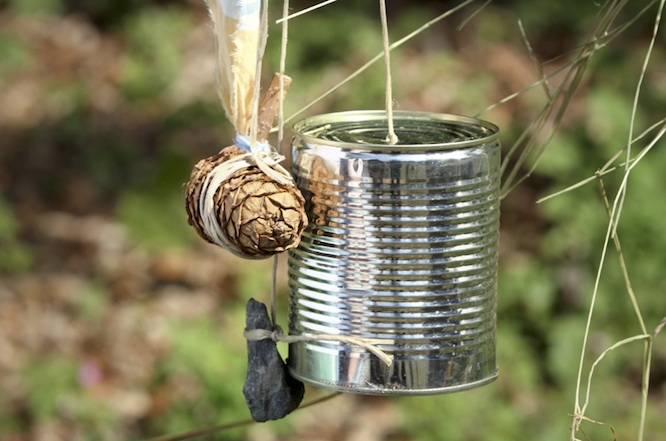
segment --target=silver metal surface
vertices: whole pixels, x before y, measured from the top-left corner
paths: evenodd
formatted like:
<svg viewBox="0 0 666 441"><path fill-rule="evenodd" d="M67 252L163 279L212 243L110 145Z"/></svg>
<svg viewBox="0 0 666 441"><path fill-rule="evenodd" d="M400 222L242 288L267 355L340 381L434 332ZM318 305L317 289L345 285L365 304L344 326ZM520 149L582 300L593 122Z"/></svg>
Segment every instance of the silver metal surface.
<svg viewBox="0 0 666 441"><path fill-rule="evenodd" d="M366 111L322 115L296 123L293 144L293 174L305 197L309 223L298 248L289 252L290 334L309 335L320 333L393 340L377 346L395 358L391 368L363 348L345 343L319 341L290 344L290 372L299 379L329 389L355 393L416 395L452 392L479 386L496 379L495 344L497 268L499 224L499 175L500 151L496 126L480 120L460 116L398 111L393 117L400 144L386 145L387 126L385 112Z"/></svg>

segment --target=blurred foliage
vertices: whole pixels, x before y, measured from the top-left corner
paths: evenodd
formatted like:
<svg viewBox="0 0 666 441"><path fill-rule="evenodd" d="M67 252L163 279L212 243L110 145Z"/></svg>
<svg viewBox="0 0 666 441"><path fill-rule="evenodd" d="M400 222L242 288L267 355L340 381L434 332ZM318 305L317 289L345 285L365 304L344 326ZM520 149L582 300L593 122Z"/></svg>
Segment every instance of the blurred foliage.
<svg viewBox="0 0 666 441"><path fill-rule="evenodd" d="M75 17L89 26L84 34L107 42L98 64L110 63L107 82L90 86L73 66L68 74L48 75L42 71L63 61L62 53L47 61L39 31L10 32L0 28L0 86L20 97L39 89L43 101L59 111L43 112L10 102L17 119L0 119L7 146L0 154L0 248L1 300L23 305L25 285L44 296L41 280L63 273L86 280L78 289L69 284L40 309L45 315L43 326L47 345L0 335L0 344L28 347L11 368L0 358L8 392L0 397L0 438L11 440L117 440L159 435L248 418L240 388L245 374L244 303L250 297L266 298L270 281L270 262L237 262L211 253L187 224L182 197L183 186L195 161L218 150L230 139L229 126L216 99L212 77L204 92L195 92L203 65L194 55L198 35L205 35L213 58L213 47L202 2L149 1L9 0L0 17L36 23ZM619 39L594 56L587 81L534 175L504 200L498 334L499 381L483 388L458 394L389 400L402 413L404 440L568 440L583 332L608 220L596 181L537 205L536 200L591 176L627 143L634 90L655 13L645 15ZM518 17L542 62L572 50L590 34L604 2L564 0L539 4L527 0L495 1L459 31L454 29L467 15L459 15L428 30L393 54L396 107L473 114L537 79L515 23ZM286 105L288 113L297 111L382 50L376 10L368 1L346 0L292 22L286 71L295 79ZM665 315L666 205L662 203L666 150L656 147L631 175L618 234L648 331ZM633 438L638 422L642 346L636 343L609 354L594 375L590 416L612 425L621 440ZM586 366L613 342L640 332L612 246L605 260ZM384 71L380 62L309 112L381 108L384 100ZM640 103L634 136L664 116L666 50L658 44ZM78 216L104 216L128 234L127 244L98 233L79 239L43 227L37 219L55 212L70 212L76 234ZM666 401L666 346L661 338L655 346L652 391L646 439L664 441ZM505 152L543 102L542 90L535 90L484 117L501 122ZM389 2L393 41L458 2ZM259 426L278 439L306 439L308 419L297 413L283 421ZM86 335L75 349L49 336L60 335L51 313L81 324ZM128 359L101 359L101 380L89 387L80 378L89 361L113 352L115 337ZM272 24L266 57L266 76L278 68L279 26ZM609 425L584 424L585 439L614 439ZM210 439L257 439L255 428L229 431ZM621 169L602 178L612 199L622 180ZM108 398L119 390L141 393L138 401ZM175 87L194 87L189 98L173 99ZM320 436L328 440L353 429L340 422L341 429ZM625 19L640 10L639 2L630 2ZM634 153L647 144L644 139L634 146ZM126 335L111 324L123 322ZM310 4L296 1L294 10ZM554 70L562 59L546 65Z"/></svg>
<svg viewBox="0 0 666 441"><path fill-rule="evenodd" d="M15 37L4 33L0 33L0 86L2 86L4 78L15 72L20 71L28 66L31 61L30 53L26 43Z"/></svg>
<svg viewBox="0 0 666 441"><path fill-rule="evenodd" d="M10 8L20 14L41 16L42 15L55 15L63 12L63 4L62 0L9 0Z"/></svg>
<svg viewBox="0 0 666 441"><path fill-rule="evenodd" d="M202 321L197 323L175 324L171 330L174 345L168 357L164 359L159 369L165 381L178 381L185 382L190 390L189 400L183 400L172 406L155 429L155 433L184 431L194 427L209 425L221 417L229 421L246 419L244 397L238 393L238 383L224 380L234 378L244 371L245 365L244 347L230 347L225 345L213 323ZM242 433L237 432L224 435L224 439L233 440L243 439Z"/></svg>
<svg viewBox="0 0 666 441"><path fill-rule="evenodd" d="M184 208L183 195L183 184L188 179L190 170L187 159L177 152L166 151L154 171L144 178L142 183L136 188L127 188L119 200L118 213L119 218L126 226L136 243L154 250L163 248L174 247L186 248L192 246L198 238L195 232L187 223L187 216Z"/></svg>
<svg viewBox="0 0 666 441"><path fill-rule="evenodd" d="M125 32L130 47L121 73L120 86L130 100L135 101L157 99L174 80L181 65L185 49L181 43L183 34L189 25L188 16L182 9L149 7L140 10L127 19Z"/></svg>
<svg viewBox="0 0 666 441"><path fill-rule="evenodd" d="M30 251L29 246L22 242L18 236L19 230L19 223L10 206L4 200L0 198L0 247L3 251L0 255L0 274L5 273L20 273L29 270L32 264L33 258Z"/></svg>

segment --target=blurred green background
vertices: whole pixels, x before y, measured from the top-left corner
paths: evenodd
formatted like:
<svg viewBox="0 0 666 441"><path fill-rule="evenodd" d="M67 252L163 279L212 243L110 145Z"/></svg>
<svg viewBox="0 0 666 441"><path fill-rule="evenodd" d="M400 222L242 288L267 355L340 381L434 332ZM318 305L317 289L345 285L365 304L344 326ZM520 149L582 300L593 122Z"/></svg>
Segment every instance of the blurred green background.
<svg viewBox="0 0 666 441"><path fill-rule="evenodd" d="M0 0L0 382L0 439L8 441L101 441L139 439L249 418L241 391L245 373L244 306L248 297L269 298L270 261L242 261L201 241L186 224L182 188L194 163L230 143L233 134L216 97L214 41L201 0ZM238 440L569 440L578 365L589 304L608 219L595 182L540 205L537 199L591 176L626 144L634 92L657 12L655 4L620 36L594 55L585 78L538 170L503 201L498 337L500 380L488 386L459 394L417 398L376 398L345 395L274 422L226 431L203 439ZM460 29L456 29L481 5L479 1L435 25L393 53L395 108L474 115L504 97L528 86L539 78L518 29L519 18L537 55L549 73L571 60L571 52L591 34L606 2L587 0L495 0ZM342 0L291 22L287 72L294 80L286 105L286 114L294 113L382 50L376 2ZM630 275L649 331L666 315L666 178L666 152L663 140L632 173L619 232ZM577 437L588 440L635 439L639 422L643 345L635 344L611 353L597 368L587 416L605 424L584 423ZM610 251L601 281L585 369L608 345L639 332L615 253ZM639 102L635 135L666 116L666 32L660 32ZM378 108L385 105L381 62L306 113ZM655 339L645 440L666 441L666 337ZM536 88L482 116L501 126L506 152L545 102L543 89ZM460 3L460 1L387 1L393 41ZM264 68L266 82L278 67L280 26L272 25ZM286 272L283 258L278 283L282 321L286 320ZM635 16L648 2L631 2L617 18L618 26ZM612 197L622 177L617 171L604 179ZM282 4L272 0L271 16L278 18ZM306 400L322 396L324 392L308 388ZM293 11L315 2L292 1Z"/></svg>

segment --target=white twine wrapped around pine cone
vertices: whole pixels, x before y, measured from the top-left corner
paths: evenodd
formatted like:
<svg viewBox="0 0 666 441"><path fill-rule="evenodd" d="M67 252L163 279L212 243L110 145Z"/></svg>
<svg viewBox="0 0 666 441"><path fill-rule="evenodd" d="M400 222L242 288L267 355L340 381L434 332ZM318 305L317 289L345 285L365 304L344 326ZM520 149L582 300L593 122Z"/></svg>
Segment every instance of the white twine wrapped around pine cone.
<svg viewBox="0 0 666 441"><path fill-rule="evenodd" d="M301 235L307 224L303 198L289 173L278 163L284 160L266 141L279 107L279 102L290 85L290 78L276 74L259 105L258 99L259 75L264 42L259 39L259 12L257 8L232 0L206 0L213 21L218 51L218 67L217 72L218 92L227 115L238 132L235 144L196 164L186 188L186 206L188 221L202 238L242 257L256 259L265 258L298 246Z"/></svg>
<svg viewBox="0 0 666 441"><path fill-rule="evenodd" d="M284 158L278 154L261 152L255 155L246 152L235 146L229 146L216 155L202 160L195 166L186 190L186 207L188 214L188 221L204 239L242 257L260 259L297 247L300 236L307 224L307 217L304 210L304 198L296 187L290 174L278 164ZM270 169L269 173L264 172L257 162Z"/></svg>

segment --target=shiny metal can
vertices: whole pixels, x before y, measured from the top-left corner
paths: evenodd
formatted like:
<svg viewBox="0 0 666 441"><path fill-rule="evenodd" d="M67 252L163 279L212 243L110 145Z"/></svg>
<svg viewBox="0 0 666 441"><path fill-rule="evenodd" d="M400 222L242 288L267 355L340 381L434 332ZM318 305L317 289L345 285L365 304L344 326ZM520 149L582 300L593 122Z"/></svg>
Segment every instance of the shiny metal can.
<svg viewBox="0 0 666 441"><path fill-rule="evenodd" d="M292 155L294 177L305 198L309 224L297 249L289 251L290 334L312 336L313 340L290 344L288 363L292 376L314 385L340 391L367 394L420 395L453 392L484 385L497 377L495 342L499 222L500 147L497 127L485 121L462 116L416 112L395 112L393 121L400 143L388 146L386 140L388 130L385 111L357 111L319 115L295 124ZM395 359L390 367L358 345L316 339L318 333L387 340L376 346Z"/></svg>

